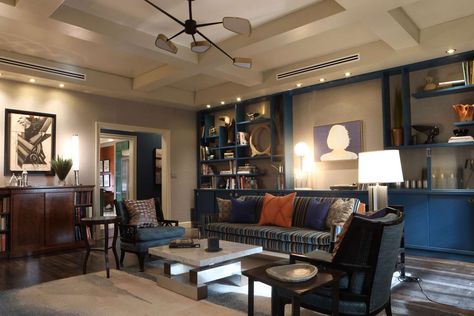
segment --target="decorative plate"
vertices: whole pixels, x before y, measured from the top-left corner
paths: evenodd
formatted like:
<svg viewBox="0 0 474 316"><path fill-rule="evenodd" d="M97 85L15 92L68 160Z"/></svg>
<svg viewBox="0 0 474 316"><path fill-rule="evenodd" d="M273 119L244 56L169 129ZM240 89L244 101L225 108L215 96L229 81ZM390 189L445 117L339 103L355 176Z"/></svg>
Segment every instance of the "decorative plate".
<svg viewBox="0 0 474 316"><path fill-rule="evenodd" d="M285 265L277 266L266 269L266 273L271 277L281 281L288 282L302 282L310 279L314 277L318 273L318 269L314 266L309 264L291 264Z"/></svg>

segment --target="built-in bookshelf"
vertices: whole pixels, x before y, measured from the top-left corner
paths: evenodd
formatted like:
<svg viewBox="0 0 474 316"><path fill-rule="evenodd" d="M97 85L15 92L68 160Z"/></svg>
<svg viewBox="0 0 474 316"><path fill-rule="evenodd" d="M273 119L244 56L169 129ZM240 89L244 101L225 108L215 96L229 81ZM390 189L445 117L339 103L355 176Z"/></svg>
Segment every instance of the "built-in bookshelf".
<svg viewBox="0 0 474 316"><path fill-rule="evenodd" d="M10 217L9 204L9 200L8 196L5 196L0 194L0 258L4 258L8 256L10 236Z"/></svg>
<svg viewBox="0 0 474 316"><path fill-rule="evenodd" d="M92 217L93 197L93 191L90 189L86 189L82 190L79 188L74 194L74 232L76 241L84 240L85 237L82 232L81 227L81 219L85 217ZM91 232L89 227L86 227L87 238L91 240Z"/></svg>

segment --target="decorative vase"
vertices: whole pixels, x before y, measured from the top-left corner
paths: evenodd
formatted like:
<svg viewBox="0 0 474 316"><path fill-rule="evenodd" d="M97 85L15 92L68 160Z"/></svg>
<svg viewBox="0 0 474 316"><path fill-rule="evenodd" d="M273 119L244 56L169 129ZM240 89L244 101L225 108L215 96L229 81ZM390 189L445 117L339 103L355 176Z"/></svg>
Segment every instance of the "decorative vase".
<svg viewBox="0 0 474 316"><path fill-rule="evenodd" d="M403 129L401 128L394 128L391 130L392 146L401 146L403 143Z"/></svg>
<svg viewBox="0 0 474 316"><path fill-rule="evenodd" d="M474 111L474 105L464 104L456 104L452 106L452 107L458 118L458 121L470 121L473 119Z"/></svg>
<svg viewBox="0 0 474 316"><path fill-rule="evenodd" d="M58 177L58 186L65 186L66 184L66 183L65 179L59 179Z"/></svg>

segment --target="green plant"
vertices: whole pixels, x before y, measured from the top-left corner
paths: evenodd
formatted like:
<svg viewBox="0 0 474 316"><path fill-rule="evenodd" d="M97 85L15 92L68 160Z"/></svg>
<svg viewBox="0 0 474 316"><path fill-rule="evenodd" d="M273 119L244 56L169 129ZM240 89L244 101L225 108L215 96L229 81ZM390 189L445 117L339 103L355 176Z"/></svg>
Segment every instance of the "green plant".
<svg viewBox="0 0 474 316"><path fill-rule="evenodd" d="M393 128L402 128L402 97L401 90L400 88L396 88L395 92L394 109L393 115L394 117L394 123Z"/></svg>
<svg viewBox="0 0 474 316"><path fill-rule="evenodd" d="M64 180L68 174L72 167L73 163L72 159L64 159L62 158L58 155L56 159L51 160L51 166L52 168L55 172L59 179L59 180L64 181Z"/></svg>

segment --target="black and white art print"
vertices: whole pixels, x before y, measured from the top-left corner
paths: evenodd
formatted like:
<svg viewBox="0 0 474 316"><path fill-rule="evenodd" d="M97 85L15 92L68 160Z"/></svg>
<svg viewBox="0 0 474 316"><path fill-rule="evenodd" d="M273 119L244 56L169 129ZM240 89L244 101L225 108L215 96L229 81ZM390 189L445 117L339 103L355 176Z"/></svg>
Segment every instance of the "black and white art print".
<svg viewBox="0 0 474 316"><path fill-rule="evenodd" d="M5 169L6 173L15 172L21 172L23 169L29 172L48 173L52 173L51 162L55 155L55 143L56 115L43 113L20 111L6 108L5 117L6 122L5 127L5 142L6 146L5 159Z"/></svg>

